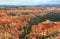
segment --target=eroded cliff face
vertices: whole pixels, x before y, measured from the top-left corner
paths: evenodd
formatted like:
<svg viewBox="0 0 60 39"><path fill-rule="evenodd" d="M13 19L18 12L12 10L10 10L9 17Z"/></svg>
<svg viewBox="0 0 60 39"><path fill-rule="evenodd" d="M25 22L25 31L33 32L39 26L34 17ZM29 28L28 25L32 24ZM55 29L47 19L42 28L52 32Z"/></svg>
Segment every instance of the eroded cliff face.
<svg viewBox="0 0 60 39"><path fill-rule="evenodd" d="M49 38L54 39L54 35L55 37L55 39L56 39L56 37L60 36L59 34L60 32L60 23L56 22L53 22L49 20L47 20L41 23L36 24L38 25L33 25L31 29L33 30L28 34L27 33L27 38L29 39L33 38L40 39L51 39ZM50 36L51 36L51 37L50 38Z"/></svg>
<svg viewBox="0 0 60 39"><path fill-rule="evenodd" d="M56 7L52 8L41 8L37 9L39 8L34 8L34 9L30 7L32 9L26 9L28 8L24 9L5 9L7 10L3 9L0 9L0 39L51 39L49 38L53 39L60 39L59 36L60 38L60 10L59 12L60 8L54 8ZM54 13L53 15L51 14ZM54 16L55 16L55 17L54 18ZM56 38L54 38L54 37L55 37Z"/></svg>

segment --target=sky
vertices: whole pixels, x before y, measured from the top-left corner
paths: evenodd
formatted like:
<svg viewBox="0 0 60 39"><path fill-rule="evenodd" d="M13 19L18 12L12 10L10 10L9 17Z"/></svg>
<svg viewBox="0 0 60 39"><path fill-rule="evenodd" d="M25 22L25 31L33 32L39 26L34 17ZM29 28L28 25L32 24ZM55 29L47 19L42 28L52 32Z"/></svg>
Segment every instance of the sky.
<svg viewBox="0 0 60 39"><path fill-rule="evenodd" d="M0 5L34 5L45 4L60 4L60 0L0 0Z"/></svg>

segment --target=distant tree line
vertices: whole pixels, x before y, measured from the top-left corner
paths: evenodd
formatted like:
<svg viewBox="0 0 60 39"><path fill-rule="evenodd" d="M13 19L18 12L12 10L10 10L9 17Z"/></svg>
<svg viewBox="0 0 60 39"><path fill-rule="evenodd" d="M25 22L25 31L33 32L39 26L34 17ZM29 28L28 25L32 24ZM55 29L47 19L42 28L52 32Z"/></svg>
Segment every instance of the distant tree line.
<svg viewBox="0 0 60 39"><path fill-rule="evenodd" d="M42 16L39 15L35 16L41 19L41 21L43 21L47 20L47 19L55 22L60 21L60 13L57 13L51 12L49 13L48 13Z"/></svg>
<svg viewBox="0 0 60 39"><path fill-rule="evenodd" d="M54 22L59 21L60 21L60 13L59 13L49 12L51 13L47 13L47 14L43 16L47 17L45 18L51 20L52 21L56 21Z"/></svg>

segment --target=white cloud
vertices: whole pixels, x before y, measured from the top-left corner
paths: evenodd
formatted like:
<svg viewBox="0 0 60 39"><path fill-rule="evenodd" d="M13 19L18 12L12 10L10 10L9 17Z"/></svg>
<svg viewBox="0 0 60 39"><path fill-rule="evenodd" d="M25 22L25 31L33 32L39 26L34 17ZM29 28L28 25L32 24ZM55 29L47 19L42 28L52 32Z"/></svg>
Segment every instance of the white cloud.
<svg viewBox="0 0 60 39"><path fill-rule="evenodd" d="M48 0L48 4L60 4L60 0L50 0L49 2Z"/></svg>
<svg viewBox="0 0 60 39"><path fill-rule="evenodd" d="M31 5L42 4L49 4L50 2L50 4L54 3L58 3L59 5L60 1L59 3L60 0L0 0L0 4L2 5L3 4L15 5Z"/></svg>

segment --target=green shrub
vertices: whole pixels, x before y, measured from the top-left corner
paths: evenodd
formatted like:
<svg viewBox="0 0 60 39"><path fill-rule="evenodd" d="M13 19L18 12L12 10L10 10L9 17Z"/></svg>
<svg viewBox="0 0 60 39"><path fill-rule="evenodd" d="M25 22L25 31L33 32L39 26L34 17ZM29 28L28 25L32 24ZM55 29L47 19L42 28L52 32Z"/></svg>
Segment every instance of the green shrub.
<svg viewBox="0 0 60 39"><path fill-rule="evenodd" d="M52 21L56 21L54 22L59 21L60 21L60 14L52 12L47 14L46 13L45 17L50 20Z"/></svg>

